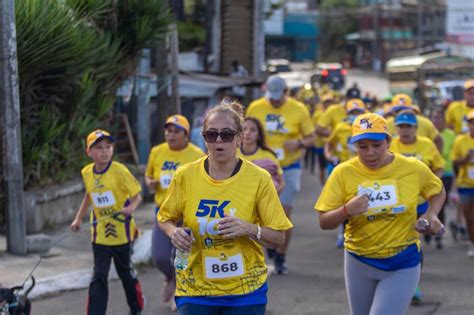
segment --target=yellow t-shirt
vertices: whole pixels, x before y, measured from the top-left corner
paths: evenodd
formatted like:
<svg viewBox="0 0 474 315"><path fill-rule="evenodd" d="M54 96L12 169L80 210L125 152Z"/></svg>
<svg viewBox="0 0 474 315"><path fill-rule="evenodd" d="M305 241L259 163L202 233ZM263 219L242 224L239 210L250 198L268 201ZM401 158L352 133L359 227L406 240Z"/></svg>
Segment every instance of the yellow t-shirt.
<svg viewBox="0 0 474 315"><path fill-rule="evenodd" d="M233 239L225 239L217 234L218 222L226 215L233 215L245 221L276 230L286 230L292 227L282 207L276 190L268 172L243 159L240 170L233 176L224 180L215 180L208 175L204 167L205 157L180 168L175 174L164 202L157 216L159 222L184 220L182 225L190 228L195 239L190 255L187 269L183 271L177 270L177 281L176 296L215 296L248 294L258 289L266 282L267 270L261 245L248 237L241 237Z"/></svg>
<svg viewBox="0 0 474 315"><path fill-rule="evenodd" d="M237 150L237 155L241 158L245 159L248 161L253 162L259 160L264 160L268 159L272 161L277 165L278 169L278 174L281 175L283 174L283 171L280 165L280 163L276 156L271 153L271 152L264 150L260 148L256 148L258 149L253 153L248 155L243 154L241 150Z"/></svg>
<svg viewBox="0 0 474 315"><path fill-rule="evenodd" d="M340 162L343 162L356 155L355 147L354 144L350 144L348 143L352 134L352 128L350 124L344 121L339 123L332 132L330 136L327 138L327 142L331 144L335 150L335 154L339 159Z"/></svg>
<svg viewBox="0 0 474 315"><path fill-rule="evenodd" d="M340 104L333 104L328 107L321 118L319 122L319 126L330 129L331 131L335 128L337 124L343 121L347 116L347 114L344 105Z"/></svg>
<svg viewBox="0 0 474 315"><path fill-rule="evenodd" d="M411 144L403 144L399 138L393 138L390 146L390 150L394 153L398 153L408 157L414 157L426 164L431 170L436 171L434 170L444 169L446 163L441 154L437 149L434 143L430 139L425 137L417 136L416 141Z"/></svg>
<svg viewBox="0 0 474 315"><path fill-rule="evenodd" d="M152 177L154 179L159 181L155 195L155 204L159 207L162 203L164 199L172 178L177 169L178 168L187 163L192 162L204 156L205 155L200 148L190 143L183 150L177 151L171 150L168 144L166 142L153 147L150 153L146 170L146 176Z"/></svg>
<svg viewBox="0 0 474 315"><path fill-rule="evenodd" d="M280 164L283 168L295 163L300 160L302 150L298 149L293 152L288 151L284 147L284 143L288 140L297 140L312 134L315 131L308 111L304 105L292 98L288 98L286 103L277 109L273 107L266 98L261 98L251 103L247 110L246 116L257 118L262 124L265 130L268 144L273 150L277 154Z"/></svg>
<svg viewBox="0 0 474 315"><path fill-rule="evenodd" d="M454 161L466 157L469 152L474 150L474 138L471 137L470 134L461 134L463 135L458 135L453 146L453 149L451 153L451 159ZM460 166L459 171L457 175L457 180L456 180L458 188L474 188L474 159L471 159L468 163L464 163L464 164Z"/></svg>
<svg viewBox="0 0 474 315"><path fill-rule="evenodd" d="M458 134L469 132L466 116L469 112L474 110L474 107L468 107L466 101L464 100L462 101L455 101L451 103L446 111L445 116L446 123L448 126L452 126L454 131Z"/></svg>
<svg viewBox="0 0 474 315"><path fill-rule="evenodd" d="M112 161L110 165L102 174L95 174L93 170L94 162L84 167L81 172L86 191L90 198L92 203L93 210L90 215L90 222L99 221L95 224L92 224L91 233L92 242L97 244L106 245L122 245L133 241L136 237L138 232L133 217L126 218L122 213L116 217L102 218L105 216L109 216L116 212L120 212L130 199L142 191L139 183L126 167L120 163Z"/></svg>
<svg viewBox="0 0 474 315"><path fill-rule="evenodd" d="M324 108L323 110L322 106L318 105L312 116L312 121L315 128L319 126L320 122L321 119L324 113ZM314 145L317 148L323 148L324 146L324 138L318 135L317 136Z"/></svg>
<svg viewBox="0 0 474 315"><path fill-rule="evenodd" d="M417 115L417 125L418 123L417 132L417 136L421 136L426 137L434 141L439 134L439 132L431 121L427 118L423 116L419 115ZM388 128L390 133L394 138L398 136L394 117L388 117L387 120Z"/></svg>
<svg viewBox="0 0 474 315"><path fill-rule="evenodd" d="M316 211L330 211L341 207L358 194L359 188L369 188L373 191L369 195L369 208L367 212L356 216L349 216L345 231L345 246L347 250L361 256L372 258L389 258L399 253L413 243L420 247L419 236L415 229L417 201L420 193L426 200L442 191L442 181L423 163L413 158L408 158L396 153L394 159L390 164L376 170L369 169L362 163L358 157L351 159L337 166L327 181L315 206Z"/></svg>

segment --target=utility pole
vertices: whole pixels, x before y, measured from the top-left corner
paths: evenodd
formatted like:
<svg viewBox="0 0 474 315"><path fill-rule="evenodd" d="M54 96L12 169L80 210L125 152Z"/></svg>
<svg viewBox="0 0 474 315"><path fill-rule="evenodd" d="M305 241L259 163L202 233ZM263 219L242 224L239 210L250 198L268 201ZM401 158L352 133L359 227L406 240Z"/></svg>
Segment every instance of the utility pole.
<svg viewBox="0 0 474 315"><path fill-rule="evenodd" d="M26 234L25 215L23 195L23 167L21 143L21 131L18 76L17 51L15 17L14 0L1 0L0 5L0 102L2 108L0 114L2 119L1 126L3 154L3 162L5 197L5 202L7 229L7 249L10 253L18 255L24 255L27 253L26 242Z"/></svg>

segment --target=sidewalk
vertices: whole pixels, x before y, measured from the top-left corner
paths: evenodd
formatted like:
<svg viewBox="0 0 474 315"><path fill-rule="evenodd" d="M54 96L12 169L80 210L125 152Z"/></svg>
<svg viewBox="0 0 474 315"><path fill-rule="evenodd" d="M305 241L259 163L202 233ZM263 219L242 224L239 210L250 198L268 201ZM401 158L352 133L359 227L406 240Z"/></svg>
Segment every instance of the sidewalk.
<svg viewBox="0 0 474 315"><path fill-rule="evenodd" d="M29 296L33 299L63 291L84 288L88 287L92 275L93 263L89 226L76 233L71 233L45 256L33 275L37 284ZM25 256L15 256L6 252L6 235L0 235L0 283L5 287L21 285L40 259L40 254L29 254ZM136 241L132 260L137 264L147 263L150 257L151 230L153 222L154 203L144 203L135 212L135 220L142 233L141 237ZM63 226L51 231L43 232L51 237L53 243L69 231L69 226ZM118 278L112 264L111 278Z"/></svg>

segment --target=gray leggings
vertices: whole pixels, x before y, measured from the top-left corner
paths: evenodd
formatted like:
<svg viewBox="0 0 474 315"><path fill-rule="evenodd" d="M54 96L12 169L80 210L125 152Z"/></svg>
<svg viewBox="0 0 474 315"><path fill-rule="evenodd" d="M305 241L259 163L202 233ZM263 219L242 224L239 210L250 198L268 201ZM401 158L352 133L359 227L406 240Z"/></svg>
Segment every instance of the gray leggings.
<svg viewBox="0 0 474 315"><path fill-rule="evenodd" d="M407 311L416 288L420 277L421 268L419 263L416 267L394 271L384 271L362 263L346 251L345 254L345 279L347 292L352 315L403 315Z"/></svg>
<svg viewBox="0 0 474 315"><path fill-rule="evenodd" d="M153 261L155 265L165 276L167 280L175 278L175 273L173 261L174 255L174 248L169 237L160 230L155 218L152 234L152 242L151 247Z"/></svg>

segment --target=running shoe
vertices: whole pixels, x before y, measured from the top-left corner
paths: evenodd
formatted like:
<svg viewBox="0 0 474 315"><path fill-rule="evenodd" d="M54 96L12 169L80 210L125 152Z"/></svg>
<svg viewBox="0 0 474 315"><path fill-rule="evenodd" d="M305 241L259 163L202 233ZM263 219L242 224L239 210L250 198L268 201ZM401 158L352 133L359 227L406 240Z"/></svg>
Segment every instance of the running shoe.
<svg viewBox="0 0 474 315"><path fill-rule="evenodd" d="M469 238L466 228L463 226L458 226L460 237L460 239L466 241L464 240L469 240Z"/></svg>
<svg viewBox="0 0 474 315"><path fill-rule="evenodd" d="M442 238L440 236L436 236L435 240L436 244L436 248L440 250L441 249L443 248Z"/></svg>
<svg viewBox="0 0 474 315"><path fill-rule="evenodd" d="M280 275L284 275L288 274L288 269L285 257L285 255L282 255L277 253L275 259L275 270L276 274Z"/></svg>
<svg viewBox="0 0 474 315"><path fill-rule="evenodd" d="M470 258L474 258L474 243L470 243L472 244L469 244L469 248L467 252L467 256Z"/></svg>
<svg viewBox="0 0 474 315"><path fill-rule="evenodd" d="M417 305L421 304L421 292L419 288L420 287L417 287L414 294L412 298L411 304L413 305Z"/></svg>
<svg viewBox="0 0 474 315"><path fill-rule="evenodd" d="M267 252L268 258L272 260L275 259L276 254L276 250L274 249L267 248Z"/></svg>
<svg viewBox="0 0 474 315"><path fill-rule="evenodd" d="M454 221L450 221L449 224L449 228L453 238L456 241L458 241L458 236L459 230L458 226Z"/></svg>

